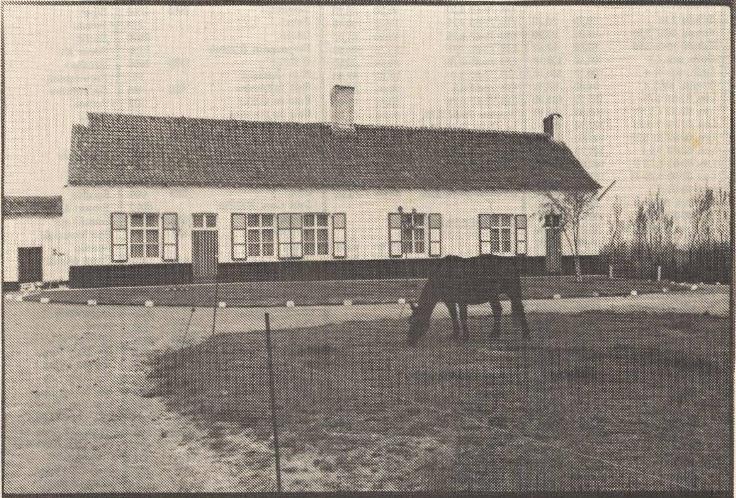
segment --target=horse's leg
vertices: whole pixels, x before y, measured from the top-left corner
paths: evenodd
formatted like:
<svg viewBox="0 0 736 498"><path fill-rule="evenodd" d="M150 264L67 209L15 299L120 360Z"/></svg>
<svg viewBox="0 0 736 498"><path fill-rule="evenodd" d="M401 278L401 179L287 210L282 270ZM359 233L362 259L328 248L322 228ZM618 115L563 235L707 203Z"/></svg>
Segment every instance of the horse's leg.
<svg viewBox="0 0 736 498"><path fill-rule="evenodd" d="M453 331L452 335L453 339L457 339L459 335L458 312L457 314L456 303L446 302L447 307L451 318L452 319Z"/></svg>
<svg viewBox="0 0 736 498"><path fill-rule="evenodd" d="M502 307L499 298L498 294L494 294L489 301L492 309L493 315L493 328L488 337L494 338L499 337L501 332L501 323Z"/></svg>
<svg viewBox="0 0 736 498"><path fill-rule="evenodd" d="M468 307L466 303L460 303L459 308L460 320L463 331L463 340L467 341L469 338L469 334L467 320L468 317L467 310Z"/></svg>
<svg viewBox="0 0 736 498"><path fill-rule="evenodd" d="M520 284L521 283L517 282L509 286L508 294L511 301L512 315L513 319L522 330L522 337L527 338L529 335L529 329L522 300Z"/></svg>

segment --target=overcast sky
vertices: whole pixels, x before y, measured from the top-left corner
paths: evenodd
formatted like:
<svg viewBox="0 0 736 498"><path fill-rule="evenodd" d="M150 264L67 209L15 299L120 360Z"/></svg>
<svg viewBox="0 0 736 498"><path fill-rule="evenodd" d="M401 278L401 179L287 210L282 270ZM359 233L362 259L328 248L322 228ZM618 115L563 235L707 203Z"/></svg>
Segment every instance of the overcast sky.
<svg viewBox="0 0 736 498"><path fill-rule="evenodd" d="M69 88L88 87L90 111L277 121L328 121L329 88L336 83L356 86L355 121L367 124L462 127L541 132L543 116L555 111L563 115L563 138L595 179L604 185L618 179L614 192L629 199L659 188L683 206L695 186L727 186L729 173L729 11L727 7L514 7L510 6L298 7L194 7L6 6L6 194L59 194L66 181L70 129L73 118Z"/></svg>

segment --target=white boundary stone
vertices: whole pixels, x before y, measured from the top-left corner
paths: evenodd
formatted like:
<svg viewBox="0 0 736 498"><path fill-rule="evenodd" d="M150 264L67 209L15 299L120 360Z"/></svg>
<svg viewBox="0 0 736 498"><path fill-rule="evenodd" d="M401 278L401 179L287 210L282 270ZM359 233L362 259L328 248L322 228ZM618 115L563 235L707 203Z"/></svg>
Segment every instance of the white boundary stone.
<svg viewBox="0 0 736 498"><path fill-rule="evenodd" d="M398 304L406 304L406 299L404 298L399 298L398 300Z"/></svg>
<svg viewBox="0 0 736 498"><path fill-rule="evenodd" d="M95 306L97 305L97 301L95 300L88 300L87 303L87 305L91 306Z"/></svg>
<svg viewBox="0 0 736 498"><path fill-rule="evenodd" d="M662 288L662 292L665 293L669 292L669 289L667 288Z"/></svg>
<svg viewBox="0 0 736 498"><path fill-rule="evenodd" d="M152 307L154 306L154 302L151 300L146 300L144 304L145 307Z"/></svg>
<svg viewBox="0 0 736 498"><path fill-rule="evenodd" d="M227 307L226 306L226 302L222 301L221 300L218 304L218 307L223 308Z"/></svg>
<svg viewBox="0 0 736 498"><path fill-rule="evenodd" d="M692 285L689 289L693 291L698 290L698 286L696 285Z"/></svg>
<svg viewBox="0 0 736 498"><path fill-rule="evenodd" d="M554 299L561 299L561 295L559 294L555 294L551 297Z"/></svg>
<svg viewBox="0 0 736 498"><path fill-rule="evenodd" d="M352 300L347 299L343 301L343 305L346 306L351 306L353 304Z"/></svg>
<svg viewBox="0 0 736 498"><path fill-rule="evenodd" d="M294 301L290 301L292 300L286 302L286 307L295 307L295 305Z"/></svg>
<svg viewBox="0 0 736 498"><path fill-rule="evenodd" d="M50 302L50 299L47 297L41 297L40 299L40 303L44 303L45 304Z"/></svg>
<svg viewBox="0 0 736 498"><path fill-rule="evenodd" d="M631 296L637 296L638 294L639 293L635 290L632 290L630 293Z"/></svg>

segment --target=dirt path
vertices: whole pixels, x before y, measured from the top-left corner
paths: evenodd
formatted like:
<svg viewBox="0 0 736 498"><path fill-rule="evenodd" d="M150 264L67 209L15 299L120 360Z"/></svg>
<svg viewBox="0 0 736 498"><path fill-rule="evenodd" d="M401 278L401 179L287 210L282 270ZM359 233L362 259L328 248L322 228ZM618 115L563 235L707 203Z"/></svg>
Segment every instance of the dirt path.
<svg viewBox="0 0 736 498"><path fill-rule="evenodd" d="M6 410L6 491L27 493L72 492L256 491L273 489L273 470L268 448L252 443L242 434L232 443L248 452L229 452L212 446L211 428L199 427L194 419L167 411L158 398L142 398L148 355L180 346L191 313L189 308L95 306L5 302L5 306ZM406 317L406 305L388 305L275 308L229 308L218 310L217 333L262 330L264 311L271 311L274 328L310 327L328 323ZM696 291L628 297L585 298L525 301L528 312L543 311L575 313L587 310L650 311L687 311L728 316L729 294L709 288ZM212 333L212 309L197 308L186 334L188 343L200 342ZM471 314L488 314L488 306L471 307ZM447 313L442 306L437 313Z"/></svg>
<svg viewBox="0 0 736 498"><path fill-rule="evenodd" d="M80 309L72 306L43 307L29 303L7 303L5 308L6 406L6 491L23 493L208 491L253 489L253 482L233 464L201 444L206 435L189 420L167 411L158 399L140 397L140 389L145 375L144 364L147 353L175 345L171 327L155 327L168 323L173 326L180 316L161 310L151 314L141 310L121 313L119 308ZM259 477L266 487L270 485L268 475Z"/></svg>

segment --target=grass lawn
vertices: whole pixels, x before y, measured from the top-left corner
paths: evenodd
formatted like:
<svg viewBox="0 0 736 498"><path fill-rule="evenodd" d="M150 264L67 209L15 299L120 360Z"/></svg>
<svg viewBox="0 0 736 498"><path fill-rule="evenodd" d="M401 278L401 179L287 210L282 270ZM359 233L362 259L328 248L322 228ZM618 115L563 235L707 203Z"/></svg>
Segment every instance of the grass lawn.
<svg viewBox="0 0 736 498"><path fill-rule="evenodd" d="M215 302L224 301L229 306L282 306L288 301L292 301L297 305L319 305L340 304L349 299L355 304L394 303L400 298L413 300L417 298L426 280L422 279L387 279L381 280L314 281L302 282L254 282L220 283L215 297L215 284L187 284L164 286L128 287L85 289L49 290L24 298L29 301L39 301L44 297L55 303L86 304L88 300L96 300L98 304L141 305L149 300L160 306L212 306ZM652 282L640 280L618 279L592 275L585 277L583 282L576 282L573 276L522 277L522 290L524 299L548 299L557 294L561 297L611 296L628 295L634 289L640 294L662 292L663 287L670 291L679 291L686 288L672 282Z"/></svg>
<svg viewBox="0 0 736 498"><path fill-rule="evenodd" d="M437 319L417 349L405 345L406 321L397 317L348 321L272 332L285 490L377 489L382 490L448 489L501 491L556 490L726 490L730 488L731 332L729 319L702 314L588 311L570 314L528 313L533 337L524 342L505 316L503 337L490 343L481 339L479 328L490 325L488 316L473 316L470 320L472 342L458 346L449 339L450 324L447 318ZM218 334L193 345L151 355L146 397L159 397L171 411L192 419L203 432L202 444L223 457L243 454L245 444L272 444L263 335L257 332ZM273 479L265 467L263 478Z"/></svg>

